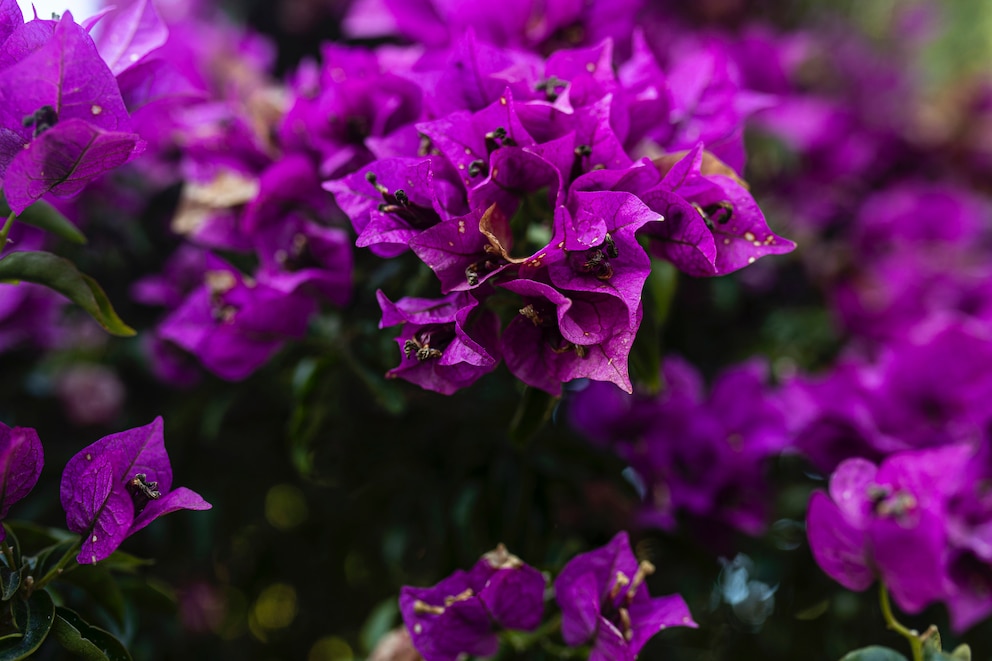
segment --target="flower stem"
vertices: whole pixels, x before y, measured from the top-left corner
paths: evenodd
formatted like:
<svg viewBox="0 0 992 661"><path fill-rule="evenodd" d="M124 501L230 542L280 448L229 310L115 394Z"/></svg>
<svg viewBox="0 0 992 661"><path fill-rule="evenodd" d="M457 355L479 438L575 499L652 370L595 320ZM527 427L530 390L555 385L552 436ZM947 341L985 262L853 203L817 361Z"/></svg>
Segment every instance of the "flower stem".
<svg viewBox="0 0 992 661"><path fill-rule="evenodd" d="M11 211L0 231L0 253L6 248L9 233L14 221L16 217L16 212Z"/></svg>
<svg viewBox="0 0 992 661"><path fill-rule="evenodd" d="M889 629L894 631L908 640L912 651L913 661L923 661L923 644L918 632L915 630L909 629L897 621L894 616L891 606L888 592L884 584L879 582L879 597L882 613Z"/></svg>

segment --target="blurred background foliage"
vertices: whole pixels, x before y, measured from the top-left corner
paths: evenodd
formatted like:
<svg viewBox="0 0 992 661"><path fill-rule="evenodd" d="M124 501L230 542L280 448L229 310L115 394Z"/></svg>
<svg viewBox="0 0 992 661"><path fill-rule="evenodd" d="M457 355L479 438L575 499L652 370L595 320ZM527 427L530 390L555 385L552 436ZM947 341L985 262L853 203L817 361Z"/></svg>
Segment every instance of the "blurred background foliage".
<svg viewBox="0 0 992 661"><path fill-rule="evenodd" d="M37 427L46 450L46 467L36 492L15 511L17 518L55 526L63 524L57 492L61 467L79 448L108 433L146 423L161 413L177 482L194 488L215 506L210 512L169 516L128 541L124 550L155 561L135 578L133 622L122 632L136 659L300 659L330 661L365 658L381 635L399 623L395 598L401 585L430 585L500 543L535 567L557 571L571 555L606 542L616 530L629 527L637 493L619 460L587 444L564 422L568 396L560 404L531 399L504 369L449 398L382 377L398 358L392 330L378 330L375 288L394 295L425 274L411 255L385 263L358 249L354 303L320 317L306 342L288 348L250 379L234 385L209 376L193 388L179 391L162 386L148 373L137 339L108 338L76 309L63 321L76 337L70 348L44 353L23 351L0 354L0 416L7 424ZM682 593L701 627L695 631L671 631L652 640L640 658L678 660L837 659L852 648L874 643L900 647L898 636L885 631L873 592L857 595L838 588L815 567L805 541L802 522L809 492L824 483L796 456L784 456L768 469L778 493L773 524L760 540L718 526L688 521L676 535L648 532L635 534L638 552L659 566L650 583L653 594ZM767 259L737 275L709 280L679 277L660 346L687 358L707 375L751 355L766 355L778 374L828 365L844 339L826 309L800 251L822 249L800 242L799 254ZM959 106L992 62L992 4L984 0L760 1L707 0L677 5L687 19L734 30L756 19L791 29L831 21L861 30L894 58L910 58L926 96L918 101L931 126L952 131ZM174 190L145 201L139 183L130 181L139 215L94 201L88 246L59 248L102 283L124 319L137 328L149 328L157 312L129 302L128 286L143 275L156 272L176 240L166 231L179 194ZM345 6L324 0L257 0L229 5L278 46L280 73L286 73L324 40L341 38L337 22ZM723 590L730 561L741 552L751 559L747 576L777 590L768 619L727 603ZM937 32L923 51L904 53L891 30L896 5L940 13ZM759 204L789 161L780 146L757 134L749 137L750 181ZM107 388L123 386L123 404L94 425L69 410L106 406ZM992 626L985 624L967 636L978 659L992 656ZM939 606L907 622L922 629L933 621L946 633L946 615ZM83 391L65 392L65 376L90 369ZM790 237L790 221L765 208L775 231Z"/></svg>

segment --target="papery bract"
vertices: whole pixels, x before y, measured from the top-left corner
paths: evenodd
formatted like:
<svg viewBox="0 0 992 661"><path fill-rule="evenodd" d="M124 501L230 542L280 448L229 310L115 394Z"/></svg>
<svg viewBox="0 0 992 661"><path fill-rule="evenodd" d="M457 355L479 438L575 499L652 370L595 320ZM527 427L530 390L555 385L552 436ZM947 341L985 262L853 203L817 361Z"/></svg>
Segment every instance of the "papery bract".
<svg viewBox="0 0 992 661"><path fill-rule="evenodd" d="M696 627L683 598L678 595L651 598L644 582L646 577L654 572L654 567L647 561L638 562L631 549L627 533L621 531L604 547L575 556L563 569L554 582L556 600L562 610L561 632L566 643L575 646L592 643L590 660L601 661L633 660L647 641L660 631L673 626Z"/></svg>
<svg viewBox="0 0 992 661"><path fill-rule="evenodd" d="M86 447L69 460L62 475L60 496L69 530L83 535L82 544L77 560L81 564L93 564L110 556L128 536L140 530L162 515L182 509L205 510L211 507L200 495L184 487L172 488L172 470L164 444L162 417L158 417L149 425L109 435Z"/></svg>
<svg viewBox="0 0 992 661"><path fill-rule="evenodd" d="M400 596L400 610L414 645L427 661L453 661L462 655L489 656L497 651L499 643L496 633L498 629L534 630L540 623L544 608L545 579L539 571L527 565L501 545L496 549L484 555L469 572L458 571L431 588L403 587Z"/></svg>
<svg viewBox="0 0 992 661"><path fill-rule="evenodd" d="M23 498L33 489L39 478L43 465L43 449L37 433L33 428L10 427L0 422L0 521L6 518L11 506ZM6 537L6 530L0 525L0 542Z"/></svg>

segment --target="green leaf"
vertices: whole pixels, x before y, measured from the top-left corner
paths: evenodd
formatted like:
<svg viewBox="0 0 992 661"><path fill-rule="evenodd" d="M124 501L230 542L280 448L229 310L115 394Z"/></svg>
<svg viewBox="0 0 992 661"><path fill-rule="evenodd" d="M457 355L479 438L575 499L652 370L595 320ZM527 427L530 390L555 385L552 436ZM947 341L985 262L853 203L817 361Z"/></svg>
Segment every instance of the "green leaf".
<svg viewBox="0 0 992 661"><path fill-rule="evenodd" d="M154 559L141 558L118 550L113 552L110 556L100 562L100 566L110 570L124 572L133 574L139 568L155 564Z"/></svg>
<svg viewBox="0 0 992 661"><path fill-rule="evenodd" d="M14 661L26 658L36 651L48 635L53 623L55 609L51 596L44 590L40 590L33 593L28 601L17 599L10 602L15 624L22 635L18 637L6 637L0 641L0 661Z"/></svg>
<svg viewBox="0 0 992 661"><path fill-rule="evenodd" d="M877 646L871 646L865 648L853 651L844 656L840 661L907 661L906 657L899 653L891 649Z"/></svg>
<svg viewBox="0 0 992 661"><path fill-rule="evenodd" d="M68 241L79 244L86 244L86 237L78 228L53 206L40 200L25 210L21 215L17 216L16 220L54 234ZM5 201L0 208L0 213L5 216L10 213Z"/></svg>
<svg viewBox="0 0 992 661"><path fill-rule="evenodd" d="M970 647L966 644L962 644L953 650L953 651L948 658L960 661L972 661L972 653Z"/></svg>
<svg viewBox="0 0 992 661"><path fill-rule="evenodd" d="M24 281L42 285L54 290L80 306L96 320L109 333L120 336L132 336L137 333L119 318L103 290L95 280L79 271L71 261L48 252L36 251L34 252L13 252L0 260L0 281Z"/></svg>
<svg viewBox="0 0 992 661"><path fill-rule="evenodd" d="M81 588L85 591L94 602L106 610L114 619L118 626L124 626L126 615L126 605L123 593L109 570L101 562L99 566L93 565L83 565L64 575L61 580Z"/></svg>
<svg viewBox="0 0 992 661"><path fill-rule="evenodd" d="M131 661L131 657L124 645L110 633L87 623L75 611L58 606L55 610L56 615L52 631L53 635L65 649L89 661Z"/></svg>
<svg viewBox="0 0 992 661"><path fill-rule="evenodd" d="M25 521L16 520L4 522L5 526L10 533L16 534L19 546L18 550L28 554L36 554L39 550L51 545L70 539L76 539L75 535L62 529L48 527Z"/></svg>
<svg viewBox="0 0 992 661"><path fill-rule="evenodd" d="M0 597L2 597L2 601L9 601L17 592L21 584L21 571L2 566L0 569Z"/></svg>
<svg viewBox="0 0 992 661"><path fill-rule="evenodd" d="M38 251L34 252L13 252L0 260L0 281L16 282L23 281L43 285L58 292L85 310L109 333L123 337L128 337L135 334L134 329L121 321L103 290L96 280L81 272L69 260L49 252Z"/></svg>
<svg viewBox="0 0 992 661"><path fill-rule="evenodd" d="M399 615L398 602L396 598L388 598L379 603L372 611L364 623L360 632L360 640L365 650L371 652L377 642L393 628Z"/></svg>

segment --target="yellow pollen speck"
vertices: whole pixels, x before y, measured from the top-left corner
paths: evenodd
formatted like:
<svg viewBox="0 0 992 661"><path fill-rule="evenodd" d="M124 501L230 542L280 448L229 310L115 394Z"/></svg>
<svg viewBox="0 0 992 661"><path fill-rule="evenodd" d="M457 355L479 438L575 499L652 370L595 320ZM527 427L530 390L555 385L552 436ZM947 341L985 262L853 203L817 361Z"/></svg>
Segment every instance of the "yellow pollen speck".
<svg viewBox="0 0 992 661"><path fill-rule="evenodd" d="M504 97L500 97L500 104L503 105L507 105L507 99Z"/></svg>
<svg viewBox="0 0 992 661"><path fill-rule="evenodd" d="M86 460L92 460L92 455L89 453L88 452L85 456Z"/></svg>
<svg viewBox="0 0 992 661"><path fill-rule="evenodd" d="M659 627L659 631L664 630L668 627L667 626L666 624L661 624Z"/></svg>
<svg viewBox="0 0 992 661"><path fill-rule="evenodd" d="M559 243L557 247L560 249L563 249L565 242L563 241Z"/></svg>
<svg viewBox="0 0 992 661"><path fill-rule="evenodd" d="M419 622L414 625L414 634L418 634L422 633L422 626Z"/></svg>
<svg viewBox="0 0 992 661"><path fill-rule="evenodd" d="M103 110L101 106L95 104L91 106L91 112L93 115L97 115L101 114Z"/></svg>
<svg viewBox="0 0 992 661"><path fill-rule="evenodd" d="M465 225L464 221L460 220L458 223L458 232L464 234L465 232Z"/></svg>
<svg viewBox="0 0 992 661"><path fill-rule="evenodd" d="M756 240L752 243L757 247L759 247L762 245L761 241Z"/></svg>
<svg viewBox="0 0 992 661"><path fill-rule="evenodd" d="M449 246L450 247L454 247L454 243L450 241L448 242Z"/></svg>
<svg viewBox="0 0 992 661"><path fill-rule="evenodd" d="M588 332L584 332L584 336L588 336L591 334Z"/></svg>
<svg viewBox="0 0 992 661"><path fill-rule="evenodd" d="M755 262L756 260L754 256L748 258L748 263L751 264Z"/></svg>
<svg viewBox="0 0 992 661"><path fill-rule="evenodd" d="M591 73L595 71L596 67L595 63L591 62L586 65L586 70Z"/></svg>
<svg viewBox="0 0 992 661"><path fill-rule="evenodd" d="M472 153L471 149L467 147L465 149L465 153L469 155L473 154Z"/></svg>
<svg viewBox="0 0 992 661"><path fill-rule="evenodd" d="M611 358L608 360L608 364L611 365L613 364L614 360L615 359Z"/></svg>
<svg viewBox="0 0 992 661"><path fill-rule="evenodd" d="M685 624L687 624L691 621L689 617L688 616L684 616L681 621Z"/></svg>
<svg viewBox="0 0 992 661"><path fill-rule="evenodd" d="M91 555L91 563L95 564L97 561L97 559L95 555Z"/></svg>
<svg viewBox="0 0 992 661"><path fill-rule="evenodd" d="M496 177L498 173L498 169L496 168L494 168L492 172L492 178L494 178Z"/></svg>
<svg viewBox="0 0 992 661"><path fill-rule="evenodd" d="M754 241L756 237L753 233L749 231L744 234L744 238L748 241Z"/></svg>
<svg viewBox="0 0 992 661"><path fill-rule="evenodd" d="M465 165L463 163L459 163L461 164L458 164L458 168L463 170L465 169Z"/></svg>
<svg viewBox="0 0 992 661"><path fill-rule="evenodd" d="M96 535L93 535L91 539L92 542L95 543L97 542L98 538Z"/></svg>
<svg viewBox="0 0 992 661"><path fill-rule="evenodd" d="M730 243L730 239L728 238L724 238L723 242L725 245L729 245Z"/></svg>

